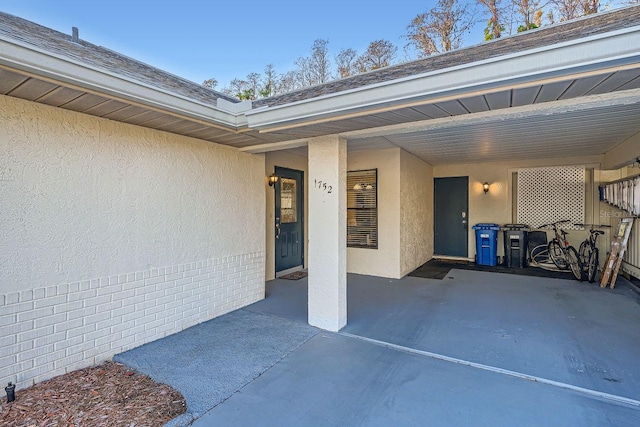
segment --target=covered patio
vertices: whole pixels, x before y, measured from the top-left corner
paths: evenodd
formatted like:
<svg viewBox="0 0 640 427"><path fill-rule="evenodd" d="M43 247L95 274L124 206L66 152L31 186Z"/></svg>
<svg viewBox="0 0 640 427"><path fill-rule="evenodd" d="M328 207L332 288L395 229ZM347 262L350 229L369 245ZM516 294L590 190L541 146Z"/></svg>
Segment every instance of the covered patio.
<svg viewBox="0 0 640 427"><path fill-rule="evenodd" d="M267 298L245 308L121 354L114 358L182 391L188 401L188 413L172 424L184 425L196 418L194 426L232 425L469 425L636 425L640 412L640 366L637 362L640 340L638 303L640 298L632 284L620 277L614 291L576 281L453 269L441 280L406 277L400 280L358 275L348 275L349 324L338 333L324 331L307 325L307 278L294 281L277 279L267 283Z"/></svg>

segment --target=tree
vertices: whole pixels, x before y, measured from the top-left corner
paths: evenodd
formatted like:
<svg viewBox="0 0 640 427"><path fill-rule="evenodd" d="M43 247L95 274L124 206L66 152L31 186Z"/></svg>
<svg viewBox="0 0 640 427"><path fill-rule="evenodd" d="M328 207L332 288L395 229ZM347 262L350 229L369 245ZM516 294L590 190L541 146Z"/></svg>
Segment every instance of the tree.
<svg viewBox="0 0 640 427"><path fill-rule="evenodd" d="M222 92L229 95L233 96L241 100L248 100L255 99L255 93L250 85L247 81L239 79L233 79L228 86Z"/></svg>
<svg viewBox="0 0 640 427"><path fill-rule="evenodd" d="M462 43L462 39L465 33L468 32L472 24L472 18L469 3L462 4L457 0L439 0L436 6L428 12L417 15L411 22L407 29L408 30L407 37L410 43L417 49L421 56L426 56L459 48Z"/></svg>
<svg viewBox="0 0 640 427"><path fill-rule="evenodd" d="M342 78L348 77L354 75L358 72L356 65L357 52L353 49L350 48L341 50L335 58L335 60L339 77Z"/></svg>
<svg viewBox="0 0 640 427"><path fill-rule="evenodd" d="M500 0L477 0L478 4L486 7L489 18L487 25L484 31L484 38L486 41L496 39L501 37L502 32L506 29L502 21L502 13L500 7Z"/></svg>
<svg viewBox="0 0 640 427"><path fill-rule="evenodd" d="M202 83L202 87L203 86L210 89L215 89L218 84L218 83L217 79L213 78L211 78L206 80Z"/></svg>
<svg viewBox="0 0 640 427"><path fill-rule="evenodd" d="M366 51L357 59L356 64L359 72L365 72L389 66L397 53L397 47L389 41L381 39L370 43Z"/></svg>
<svg viewBox="0 0 640 427"><path fill-rule="evenodd" d="M318 39L313 42L310 56L306 57L301 57L296 60L295 64L298 68L298 77L301 85L305 87L328 82L331 78L331 65L328 52L328 40Z"/></svg>
<svg viewBox="0 0 640 427"><path fill-rule="evenodd" d="M277 86L277 75L273 64L268 64L264 70L264 77L262 83L262 87L259 91L260 97L268 97L272 96L276 94Z"/></svg>
<svg viewBox="0 0 640 427"><path fill-rule="evenodd" d="M299 77L297 72L293 71L289 71L282 75L279 80L277 86L277 93L284 93L291 92L296 90L300 87L299 84Z"/></svg>
<svg viewBox="0 0 640 427"><path fill-rule="evenodd" d="M519 18L518 20L520 23L516 32L521 32L533 29L538 28L542 25L543 8L540 4L540 0L512 0L515 11Z"/></svg>
<svg viewBox="0 0 640 427"><path fill-rule="evenodd" d="M583 0L583 7L584 15L589 15L593 14L598 13L599 9L599 5L600 1L598 0ZM640 0L635 0L636 4L640 3Z"/></svg>
<svg viewBox="0 0 640 427"><path fill-rule="evenodd" d="M561 21L571 20L583 15L586 7L585 0L553 0L556 10L560 20Z"/></svg>

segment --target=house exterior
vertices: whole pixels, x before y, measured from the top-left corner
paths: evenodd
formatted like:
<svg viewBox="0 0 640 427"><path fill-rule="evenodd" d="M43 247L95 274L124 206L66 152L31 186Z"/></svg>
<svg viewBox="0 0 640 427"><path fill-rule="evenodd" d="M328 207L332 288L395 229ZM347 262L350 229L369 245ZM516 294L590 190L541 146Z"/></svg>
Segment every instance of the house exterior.
<svg viewBox="0 0 640 427"><path fill-rule="evenodd" d="M0 382L16 382L20 388L109 358L114 355L263 299L266 281L288 271L309 267L309 324L334 331L346 325L346 274L351 273L400 278L435 256L474 259L476 238L470 225L487 222L503 224L527 217L525 181L553 172L560 182L533 190L553 195L570 180L567 169L578 175L579 202L564 203L586 223L614 222L623 213L598 200L598 184L638 174L630 165L640 156L640 6L596 15L255 102L241 102L91 43L0 12L0 180L1 220L0 281ZM453 182L448 178L463 178L462 209L438 211L438 185ZM639 271L640 260L629 259L625 267L632 273ZM541 210L551 221L560 202ZM638 237L629 252L640 254ZM273 187L267 183L272 174L280 179ZM454 199L452 190L445 190L445 199ZM585 231L571 234L579 242ZM445 233L451 228L459 229L456 236Z"/></svg>

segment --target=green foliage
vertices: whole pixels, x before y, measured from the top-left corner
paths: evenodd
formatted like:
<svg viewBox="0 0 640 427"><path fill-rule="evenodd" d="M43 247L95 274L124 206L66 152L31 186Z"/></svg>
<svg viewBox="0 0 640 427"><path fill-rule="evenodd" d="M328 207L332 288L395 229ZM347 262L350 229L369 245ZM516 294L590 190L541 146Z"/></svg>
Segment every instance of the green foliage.
<svg viewBox="0 0 640 427"><path fill-rule="evenodd" d="M487 41L493 40L495 38L493 28L494 30L494 25L492 21L489 21L486 28L484 30L484 40ZM499 33L501 33L505 31L505 26L503 25L499 25Z"/></svg>
<svg viewBox="0 0 640 427"><path fill-rule="evenodd" d="M529 27L528 29L527 26L523 24L518 26L517 32L520 33L529 30L538 28L537 24L531 23L530 22Z"/></svg>

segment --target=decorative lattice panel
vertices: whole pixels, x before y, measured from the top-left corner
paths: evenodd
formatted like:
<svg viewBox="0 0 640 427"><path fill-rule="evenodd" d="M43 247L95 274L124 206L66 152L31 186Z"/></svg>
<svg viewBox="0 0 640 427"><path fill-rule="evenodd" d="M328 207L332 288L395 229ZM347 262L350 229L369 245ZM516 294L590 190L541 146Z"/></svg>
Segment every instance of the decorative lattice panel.
<svg viewBox="0 0 640 427"><path fill-rule="evenodd" d="M528 224L532 227L536 228L546 224L561 220L570 220L574 223L583 223L585 216L585 167L570 166L565 167L530 168L518 170L517 181L517 217L518 223ZM567 224L564 228L575 228Z"/></svg>

